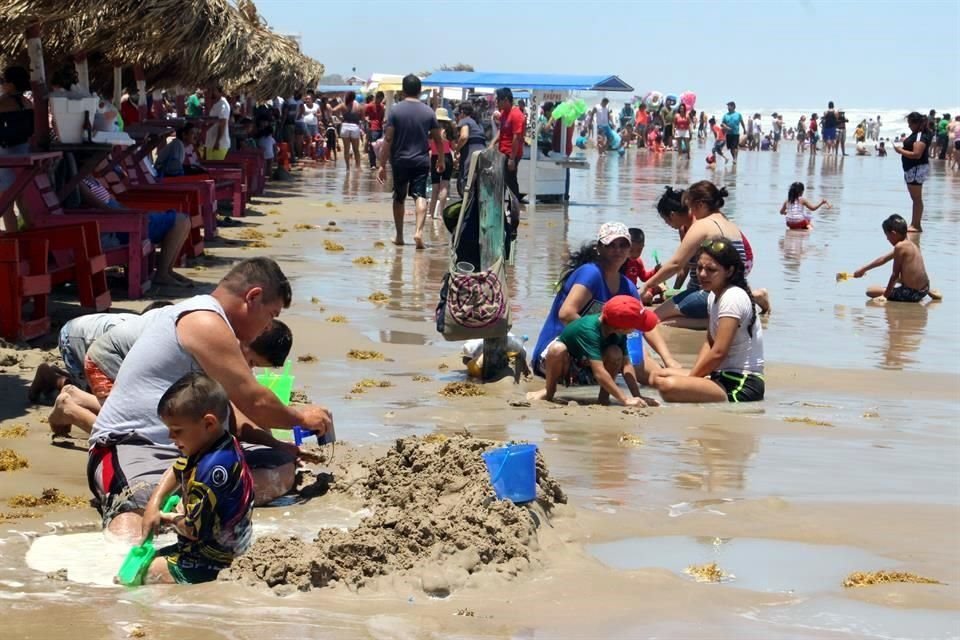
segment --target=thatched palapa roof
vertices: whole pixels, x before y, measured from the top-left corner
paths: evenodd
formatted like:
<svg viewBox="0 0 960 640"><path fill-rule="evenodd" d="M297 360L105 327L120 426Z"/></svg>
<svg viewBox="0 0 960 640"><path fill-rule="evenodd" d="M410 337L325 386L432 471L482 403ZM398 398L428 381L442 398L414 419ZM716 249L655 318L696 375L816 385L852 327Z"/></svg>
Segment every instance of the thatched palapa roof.
<svg viewBox="0 0 960 640"><path fill-rule="evenodd" d="M99 88L110 86L113 65L142 65L149 87L165 88L201 86L210 82L220 82L230 90L243 89L261 98L287 94L300 87L316 85L323 72L323 65L301 53L293 41L273 33L259 17L252 2L243 0L236 7L226 0L101 0L96 4L71 0L8 0L0 5L0 49L21 63L26 61L24 34L27 25L40 21L45 60L48 66L60 63L79 51L87 52L92 83Z"/></svg>

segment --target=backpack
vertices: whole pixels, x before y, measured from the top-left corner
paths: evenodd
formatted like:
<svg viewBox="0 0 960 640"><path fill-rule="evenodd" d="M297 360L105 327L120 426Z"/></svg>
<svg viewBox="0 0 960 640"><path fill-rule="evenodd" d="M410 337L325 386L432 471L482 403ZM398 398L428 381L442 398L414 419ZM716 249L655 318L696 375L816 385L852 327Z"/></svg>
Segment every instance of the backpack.
<svg viewBox="0 0 960 640"><path fill-rule="evenodd" d="M460 341L475 338L488 338L505 337L511 327L511 313L505 285L505 259L503 255L486 270L469 272L459 270L458 265L479 265L480 259L476 234L468 232L464 243L465 227L479 224L479 189L476 179L479 171L494 172L493 193L483 195L487 205L503 207L504 182L502 173L503 157L496 149L473 153L469 162L469 170L455 230L451 240L449 269L444 278L435 315L437 331L448 341Z"/></svg>

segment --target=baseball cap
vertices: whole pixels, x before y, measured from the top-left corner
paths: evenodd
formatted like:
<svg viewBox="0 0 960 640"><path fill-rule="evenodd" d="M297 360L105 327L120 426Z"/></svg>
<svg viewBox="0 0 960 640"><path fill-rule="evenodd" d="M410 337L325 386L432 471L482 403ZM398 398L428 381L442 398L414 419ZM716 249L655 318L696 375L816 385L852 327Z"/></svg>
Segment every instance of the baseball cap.
<svg viewBox="0 0 960 640"><path fill-rule="evenodd" d="M597 236L597 240L604 245L608 245L618 238L623 238L630 242L630 236L629 231L626 225L620 222L607 222L602 225L599 230Z"/></svg>
<svg viewBox="0 0 960 640"><path fill-rule="evenodd" d="M617 330L635 329L644 332L652 330L659 322L655 313L645 308L639 299L629 295L618 295L605 302L601 314L601 321Z"/></svg>

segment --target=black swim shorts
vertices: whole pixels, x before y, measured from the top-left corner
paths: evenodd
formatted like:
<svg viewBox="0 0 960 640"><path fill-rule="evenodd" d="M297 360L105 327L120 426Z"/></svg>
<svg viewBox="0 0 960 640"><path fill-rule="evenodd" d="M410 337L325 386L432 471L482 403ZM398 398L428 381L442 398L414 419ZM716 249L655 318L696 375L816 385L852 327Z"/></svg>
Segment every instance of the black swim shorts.
<svg viewBox="0 0 960 640"><path fill-rule="evenodd" d="M723 387L726 392L728 401L733 403L759 401L764 399L765 385L763 377L758 374L733 371L715 371L710 375L711 380Z"/></svg>
<svg viewBox="0 0 960 640"><path fill-rule="evenodd" d="M733 150L739 148L739 143L740 135L727 134L726 137L726 145L728 149Z"/></svg>
<svg viewBox="0 0 960 640"><path fill-rule="evenodd" d="M421 198L426 198L427 186L427 182L430 172L429 166L417 167L410 168L406 167L399 167L393 166L393 193L395 202L403 202L408 195L414 199Z"/></svg>
<svg viewBox="0 0 960 640"><path fill-rule="evenodd" d="M895 302L904 302L919 303L929 294L929 286L922 289L916 289L900 285L894 288L887 300Z"/></svg>

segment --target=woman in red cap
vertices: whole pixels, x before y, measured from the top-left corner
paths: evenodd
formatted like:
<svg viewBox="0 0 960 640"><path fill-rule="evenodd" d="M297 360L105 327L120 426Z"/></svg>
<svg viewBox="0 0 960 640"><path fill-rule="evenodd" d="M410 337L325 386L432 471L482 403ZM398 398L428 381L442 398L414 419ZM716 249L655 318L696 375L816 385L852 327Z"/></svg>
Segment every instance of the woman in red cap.
<svg viewBox="0 0 960 640"><path fill-rule="evenodd" d="M650 383L668 402L749 402L762 400L765 392L762 329L757 317L756 304L745 276L742 258L733 241L726 238L708 239L702 245L697 258L696 269L700 285L708 293L709 326L706 340L699 353L696 363L689 371L680 369L663 369L651 374Z"/></svg>
<svg viewBox="0 0 960 640"><path fill-rule="evenodd" d="M565 327L561 333L546 349L543 359L546 382L545 390L527 393L528 400L554 400L558 381L569 379L573 367L590 371L600 387L598 402L603 405L608 404L611 396L625 406L654 406L658 403L650 398L645 398L640 395L635 374L629 360L626 339L627 334L636 330L646 333L654 329L658 323L655 313L645 309L639 299L630 295L616 295L604 304L601 313L582 316ZM616 385L616 377L622 372L631 392L630 398Z"/></svg>

